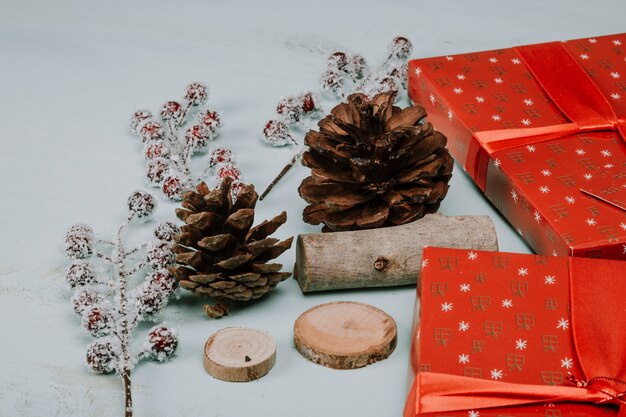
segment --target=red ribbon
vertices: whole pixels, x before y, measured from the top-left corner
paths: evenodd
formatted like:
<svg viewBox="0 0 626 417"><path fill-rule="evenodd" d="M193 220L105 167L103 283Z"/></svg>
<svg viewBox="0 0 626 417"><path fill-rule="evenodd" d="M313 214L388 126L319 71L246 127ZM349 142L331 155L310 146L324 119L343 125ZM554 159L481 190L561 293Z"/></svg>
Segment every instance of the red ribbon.
<svg viewBox="0 0 626 417"><path fill-rule="evenodd" d="M416 376L405 407L404 417L414 417L422 414L512 406L521 406L542 403L575 402L597 404L615 404L620 406L619 417L626 417L626 339L626 305L622 298L626 291L626 281L624 277L624 261L596 261L584 258L569 258L568 272L570 285L571 322L575 356L583 372L576 386L552 386L508 383L439 373L419 372Z"/></svg>
<svg viewBox="0 0 626 417"><path fill-rule="evenodd" d="M535 128L494 130L478 132L473 135L466 163L466 169L483 191L485 190L490 156L499 151L542 142L579 133L598 131L615 131L624 139L626 135L626 115L616 114L610 103L586 72L559 42L524 46L515 48L526 65L547 95L572 123Z"/></svg>

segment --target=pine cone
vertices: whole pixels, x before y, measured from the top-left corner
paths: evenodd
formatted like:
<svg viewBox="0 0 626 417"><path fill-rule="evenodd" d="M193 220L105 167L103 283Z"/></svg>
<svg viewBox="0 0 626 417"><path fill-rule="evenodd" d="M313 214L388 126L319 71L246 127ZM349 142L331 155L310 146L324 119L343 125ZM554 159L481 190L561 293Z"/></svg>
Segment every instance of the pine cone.
<svg viewBox="0 0 626 417"><path fill-rule="evenodd" d="M276 263L267 263L291 247L293 237L281 242L277 239L268 237L287 220L285 211L270 220L251 228L254 220L254 209L258 196L252 185L246 185L238 192L235 202L231 197L232 178L226 177L221 186L210 191L205 183L201 183L196 187L196 191L188 191L183 195L182 208L175 209L177 217L186 223L181 229L181 234L177 235L175 248L177 265L169 269L179 281L181 287L222 300L245 301L260 298L275 287L279 283L289 277L291 273L279 272L283 265Z"/></svg>
<svg viewBox="0 0 626 417"><path fill-rule="evenodd" d="M434 129L430 123L419 123L426 115L425 110L419 106L402 109L393 105L395 98L395 92L377 94L370 101L364 94L352 94L318 123L319 131L309 131L304 139L309 148L302 156L302 164L311 168L311 176L304 179L299 188L300 196L310 204L303 211L304 222L314 224L325 223L324 232L375 228L409 223L437 210L447 192L454 161L446 148L446 137Z"/></svg>

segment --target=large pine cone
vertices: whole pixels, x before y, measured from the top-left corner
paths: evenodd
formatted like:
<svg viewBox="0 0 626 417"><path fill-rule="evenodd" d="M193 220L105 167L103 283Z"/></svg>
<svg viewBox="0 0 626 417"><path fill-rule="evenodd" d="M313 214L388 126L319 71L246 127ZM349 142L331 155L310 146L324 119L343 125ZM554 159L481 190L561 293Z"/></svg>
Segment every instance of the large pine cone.
<svg viewBox="0 0 626 417"><path fill-rule="evenodd" d="M318 123L319 131L309 131L304 139L309 148L302 156L302 164L311 168L311 176L304 179L299 188L300 196L309 203L303 214L304 221L313 224L325 223L324 231L358 230L404 224L418 219L429 213L436 212L447 192L454 161L446 148L446 137L434 129L430 123L419 123L426 115L425 109L418 106L401 109L393 105L396 92L377 94L370 101L364 94L352 94Z"/></svg>
<svg viewBox="0 0 626 417"><path fill-rule="evenodd" d="M293 237L281 242L277 239L268 237L286 221L287 217L285 212L252 228L254 217L254 210L258 197L252 185L247 185L239 191L235 203L231 197L232 179L226 177L220 187L210 191L204 183L199 184L194 191L189 191L183 195L182 208L175 209L177 217L186 223L181 229L181 234L176 237L175 253L177 265L169 269L179 281L181 287L222 300L232 300L245 301L262 297L279 283L289 277L291 273L279 272L283 265L276 263L267 263L291 247Z"/></svg>

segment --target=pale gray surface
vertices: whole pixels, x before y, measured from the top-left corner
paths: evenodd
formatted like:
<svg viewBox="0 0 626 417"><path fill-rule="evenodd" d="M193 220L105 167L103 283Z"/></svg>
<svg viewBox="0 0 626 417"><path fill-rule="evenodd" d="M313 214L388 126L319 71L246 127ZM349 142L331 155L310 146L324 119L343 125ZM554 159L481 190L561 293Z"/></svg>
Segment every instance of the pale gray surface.
<svg viewBox="0 0 626 417"><path fill-rule="evenodd" d="M502 1L353 1L337 4L333 1L214 2L210 1L0 1L0 170L2 250L0 254L0 317L2 324L0 379L0 416L99 416L122 415L122 391L117 377L89 374L83 363L85 345L89 342L69 304L63 276L67 262L62 253L62 236L67 226L81 220L92 225L97 232L107 237L125 214L124 201L131 190L143 186L143 163L137 140L129 135L126 124L132 111L144 107L156 110L165 99L178 98L187 82L202 81L211 86L210 104L223 112L225 123L218 144L234 148L246 178L263 188L291 155L292 149L276 150L260 142L260 130L280 96L315 88L327 55L338 48L361 52L372 63L381 62L387 42L398 33L414 42L414 58L619 32L624 31L625 1L513 1L509 7ZM270 416L274 417L399 416L403 408L414 288L344 292L302 296L294 279L287 281L266 300L219 321L207 321L200 310L204 300L188 297L164 310L163 317L179 330L181 342L176 359L167 364L142 363L133 374L136 416ZM368 302L390 313L398 323L399 346L391 358L358 371L334 371L307 362L292 347L292 324L299 314L314 305L335 299ZM202 345L210 334L220 328L233 325L263 328L274 334L278 348L277 364L267 376L250 384L233 384L214 380L202 369ZM526 246L458 168L452 180L452 190L440 209L445 214L488 214L494 216L502 250L528 252ZM277 233L281 237L320 230L303 223L299 214L305 205L295 190L307 171L295 169L258 209L259 220L287 209L290 221ZM160 218L172 217L173 204L163 203L157 212ZM294 262L294 249L280 258L289 268Z"/></svg>

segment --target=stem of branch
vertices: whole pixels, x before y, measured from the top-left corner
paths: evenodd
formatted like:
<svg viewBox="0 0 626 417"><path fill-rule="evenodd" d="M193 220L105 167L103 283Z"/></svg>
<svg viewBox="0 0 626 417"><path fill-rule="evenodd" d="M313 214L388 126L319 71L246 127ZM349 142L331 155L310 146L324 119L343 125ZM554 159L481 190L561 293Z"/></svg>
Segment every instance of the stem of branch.
<svg viewBox="0 0 626 417"><path fill-rule="evenodd" d="M269 185L259 198L259 200L263 200L280 180L281 180L294 165L301 156L302 152L300 151L294 155L289 163L284 167L273 181Z"/></svg>

